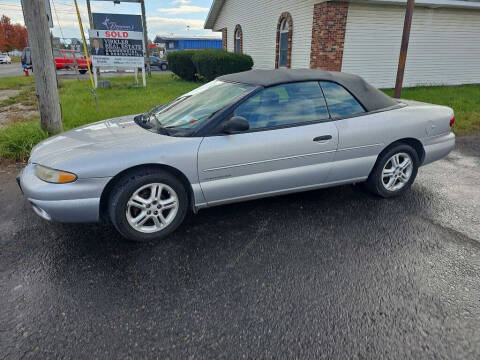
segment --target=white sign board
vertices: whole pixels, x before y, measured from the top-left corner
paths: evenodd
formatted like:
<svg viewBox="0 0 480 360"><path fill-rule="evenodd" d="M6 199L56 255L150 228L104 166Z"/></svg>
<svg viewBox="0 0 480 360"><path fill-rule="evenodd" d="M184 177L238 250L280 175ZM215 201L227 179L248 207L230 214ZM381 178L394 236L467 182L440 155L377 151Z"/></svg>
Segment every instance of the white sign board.
<svg viewBox="0 0 480 360"><path fill-rule="evenodd" d="M122 39L143 40L143 32L128 31L106 30L89 30L89 37L92 38L103 38Z"/></svg>
<svg viewBox="0 0 480 360"><path fill-rule="evenodd" d="M144 57L115 56L92 55L92 65L95 67L129 67L142 68L144 65Z"/></svg>
<svg viewBox="0 0 480 360"><path fill-rule="evenodd" d="M92 65L95 67L120 67L127 68L142 69L142 77L145 85L144 63L145 49L142 32L138 32L118 30L97 30L93 29L89 31L91 51Z"/></svg>

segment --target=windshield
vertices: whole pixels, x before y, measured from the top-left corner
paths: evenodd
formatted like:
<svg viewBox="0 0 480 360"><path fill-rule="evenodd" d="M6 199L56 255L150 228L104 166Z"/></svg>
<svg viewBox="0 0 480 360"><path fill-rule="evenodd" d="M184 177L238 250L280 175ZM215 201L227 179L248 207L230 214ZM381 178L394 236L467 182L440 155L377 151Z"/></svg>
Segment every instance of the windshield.
<svg viewBox="0 0 480 360"><path fill-rule="evenodd" d="M160 132L161 129L193 129L197 127L216 113L228 104L251 91L256 87L250 85L224 82L218 80L214 80L162 106L154 108L143 116L143 126L153 131Z"/></svg>

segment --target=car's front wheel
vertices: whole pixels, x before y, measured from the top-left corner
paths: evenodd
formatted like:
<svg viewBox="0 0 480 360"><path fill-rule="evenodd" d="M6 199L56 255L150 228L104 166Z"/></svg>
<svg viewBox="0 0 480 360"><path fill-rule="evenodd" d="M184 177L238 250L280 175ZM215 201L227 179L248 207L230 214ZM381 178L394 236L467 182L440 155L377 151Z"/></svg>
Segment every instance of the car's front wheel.
<svg viewBox="0 0 480 360"><path fill-rule="evenodd" d="M186 215L188 207L188 196L184 185L174 176L167 172L153 169L136 171L124 177L118 182L110 198L109 210L111 221L119 232L125 237L130 240L143 242L162 239L176 229L182 222Z"/></svg>
<svg viewBox="0 0 480 360"><path fill-rule="evenodd" d="M410 146L406 144L399 144L393 146L379 157L368 179L365 184L368 190L379 196L386 198L397 196L409 189L416 177L419 165L419 159L416 151Z"/></svg>

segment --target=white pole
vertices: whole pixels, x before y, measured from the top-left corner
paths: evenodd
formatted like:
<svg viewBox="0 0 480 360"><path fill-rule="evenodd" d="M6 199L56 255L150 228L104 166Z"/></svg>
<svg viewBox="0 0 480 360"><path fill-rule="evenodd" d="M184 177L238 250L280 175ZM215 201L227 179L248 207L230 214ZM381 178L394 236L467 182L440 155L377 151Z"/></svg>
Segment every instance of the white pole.
<svg viewBox="0 0 480 360"><path fill-rule="evenodd" d="M142 66L142 74L143 86L146 87L146 81L145 72L145 68L146 67Z"/></svg>
<svg viewBox="0 0 480 360"><path fill-rule="evenodd" d="M97 71L96 68L94 72L93 70L94 83L94 87L96 88L98 87L97 72ZM98 69L98 73L100 70L101 69Z"/></svg>

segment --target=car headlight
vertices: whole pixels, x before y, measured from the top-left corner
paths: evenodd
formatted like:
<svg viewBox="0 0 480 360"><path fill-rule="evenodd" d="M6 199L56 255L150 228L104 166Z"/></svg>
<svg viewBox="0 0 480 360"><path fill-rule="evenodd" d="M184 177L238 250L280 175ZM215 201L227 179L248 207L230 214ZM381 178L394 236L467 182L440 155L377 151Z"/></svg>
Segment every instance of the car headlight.
<svg viewBox="0 0 480 360"><path fill-rule="evenodd" d="M74 181L78 178L75 174L63 171L57 170L42 166L37 164L35 167L35 175L42 180L47 182L54 183L69 183Z"/></svg>

